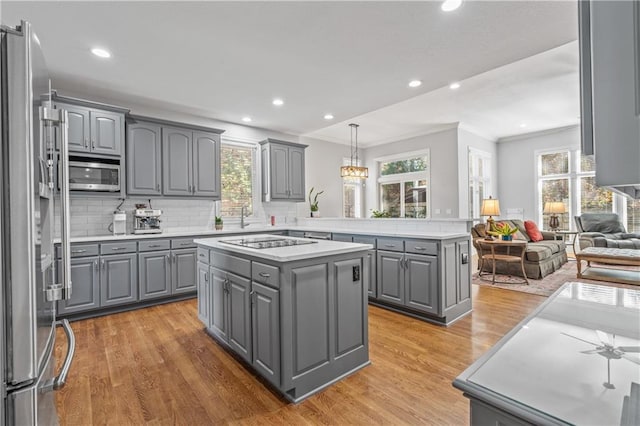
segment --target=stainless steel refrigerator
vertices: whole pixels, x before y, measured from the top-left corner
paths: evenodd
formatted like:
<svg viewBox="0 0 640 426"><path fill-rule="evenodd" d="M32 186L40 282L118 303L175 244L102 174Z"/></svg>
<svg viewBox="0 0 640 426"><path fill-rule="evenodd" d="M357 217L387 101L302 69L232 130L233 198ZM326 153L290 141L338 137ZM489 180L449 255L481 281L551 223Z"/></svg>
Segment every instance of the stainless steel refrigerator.
<svg viewBox="0 0 640 426"><path fill-rule="evenodd" d="M67 172L67 113L63 110L54 110L47 95L50 91L49 77L37 37L28 23L24 22L14 28L0 26L0 63L1 73L0 96L0 274L2 281L0 299L0 379L3 402L0 406L0 421L2 425L35 425L58 424L53 392L63 386L72 361L75 346L73 333L67 321L56 321L56 301L69 297L71 292L69 268L69 234ZM55 374L54 348L57 325L64 327L68 343L67 354L59 374ZM60 202L62 265L56 272L54 246L54 205ZM53 183L58 160L60 163L61 191L55 191ZM59 139L59 150L56 149L55 137Z"/></svg>

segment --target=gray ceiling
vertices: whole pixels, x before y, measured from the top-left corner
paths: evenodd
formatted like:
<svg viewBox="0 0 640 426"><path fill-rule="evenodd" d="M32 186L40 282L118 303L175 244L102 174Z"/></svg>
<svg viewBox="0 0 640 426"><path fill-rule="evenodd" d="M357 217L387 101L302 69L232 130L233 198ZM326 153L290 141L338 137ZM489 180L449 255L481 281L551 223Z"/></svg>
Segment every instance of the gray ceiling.
<svg viewBox="0 0 640 426"><path fill-rule="evenodd" d="M236 123L246 114L254 118L251 125L294 134L322 134L323 129L446 86L450 81L459 81L570 42L577 37L576 4L572 1L465 2L459 10L448 14L440 11L440 2L391 2L2 2L2 23L13 26L21 19L31 20L40 38L56 88L116 99L128 100ZM107 48L114 54L110 60L101 60L88 53L96 44ZM407 88L407 82L416 77L425 83L417 89ZM275 108L270 101L275 97L282 97L286 105ZM333 139L348 142L349 133L345 126L344 139L335 131ZM328 123L322 116L329 111L336 119Z"/></svg>

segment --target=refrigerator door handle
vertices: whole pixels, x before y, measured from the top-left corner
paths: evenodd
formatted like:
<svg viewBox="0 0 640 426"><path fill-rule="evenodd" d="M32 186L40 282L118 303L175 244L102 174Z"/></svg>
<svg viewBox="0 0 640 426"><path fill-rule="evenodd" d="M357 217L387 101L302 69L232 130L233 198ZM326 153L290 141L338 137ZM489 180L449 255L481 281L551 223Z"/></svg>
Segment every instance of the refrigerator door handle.
<svg viewBox="0 0 640 426"><path fill-rule="evenodd" d="M75 352L75 337L73 332L67 319L65 319L56 321L56 325L62 326L66 336L67 340L67 353L61 370L59 375L54 379L53 386L53 390L58 390L64 387L71 365Z"/></svg>
<svg viewBox="0 0 640 426"><path fill-rule="evenodd" d="M68 112L62 108L60 111L60 133L61 137L60 146L60 170L61 174L60 178L61 210L61 237L62 259L62 299L65 300L71 297L72 290L70 257L70 246L69 187L68 148Z"/></svg>

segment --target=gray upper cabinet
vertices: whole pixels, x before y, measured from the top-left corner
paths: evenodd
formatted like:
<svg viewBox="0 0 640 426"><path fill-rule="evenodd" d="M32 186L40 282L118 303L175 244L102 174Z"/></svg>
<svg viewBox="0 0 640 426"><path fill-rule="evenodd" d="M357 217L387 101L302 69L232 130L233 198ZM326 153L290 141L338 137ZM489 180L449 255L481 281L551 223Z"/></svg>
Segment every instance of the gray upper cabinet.
<svg viewBox="0 0 640 426"><path fill-rule="evenodd" d="M219 199L221 194L220 169L220 136L214 133L200 132L193 132L187 129L162 127L162 155L163 159L162 168L162 191L164 195L173 196L205 197L211 199Z"/></svg>
<svg viewBox="0 0 640 426"><path fill-rule="evenodd" d="M184 129L170 128L164 127L162 130L163 174L163 193L166 195L192 195L192 150L193 146L192 141L192 132Z"/></svg>
<svg viewBox="0 0 640 426"><path fill-rule="evenodd" d="M64 109L68 111L69 123L69 151L72 152L98 154L99 155L120 156L122 152L122 145L124 138L124 113L120 112L104 110L81 105L75 105L62 102L56 102L56 107Z"/></svg>
<svg viewBox="0 0 640 426"><path fill-rule="evenodd" d="M135 302L138 300L137 263L136 253L128 254L101 256L100 287L101 285L100 298L102 307L117 305Z"/></svg>
<svg viewBox="0 0 640 426"><path fill-rule="evenodd" d="M161 185L162 179L161 130L160 126L152 123L139 122L127 125L127 153L126 157L127 165L127 193L131 195L161 195L162 191Z"/></svg>
<svg viewBox="0 0 640 426"><path fill-rule="evenodd" d="M221 196L220 168L220 139L219 135L201 132L193 132L193 192L195 196L200 196L218 198Z"/></svg>
<svg viewBox="0 0 640 426"><path fill-rule="evenodd" d="M273 139L268 139L261 142L262 176L262 189L263 201L281 200L294 201L305 201L305 153L306 145L302 145Z"/></svg>
<svg viewBox="0 0 640 426"><path fill-rule="evenodd" d="M581 119L583 152L590 154L595 153L596 172L595 177L597 186L610 186L635 198L640 198L640 168L638 164L640 151L640 1L579 1L581 96Z"/></svg>

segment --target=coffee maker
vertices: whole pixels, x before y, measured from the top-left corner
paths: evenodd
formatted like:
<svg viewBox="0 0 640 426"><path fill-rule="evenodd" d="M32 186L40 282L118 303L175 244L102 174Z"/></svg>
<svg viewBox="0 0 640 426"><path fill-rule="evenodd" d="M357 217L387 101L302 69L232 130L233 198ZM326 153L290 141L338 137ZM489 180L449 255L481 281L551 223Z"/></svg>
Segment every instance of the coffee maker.
<svg viewBox="0 0 640 426"><path fill-rule="evenodd" d="M158 209L143 209L141 208L134 211L134 234L148 234L161 233L162 231L160 226L162 210Z"/></svg>

